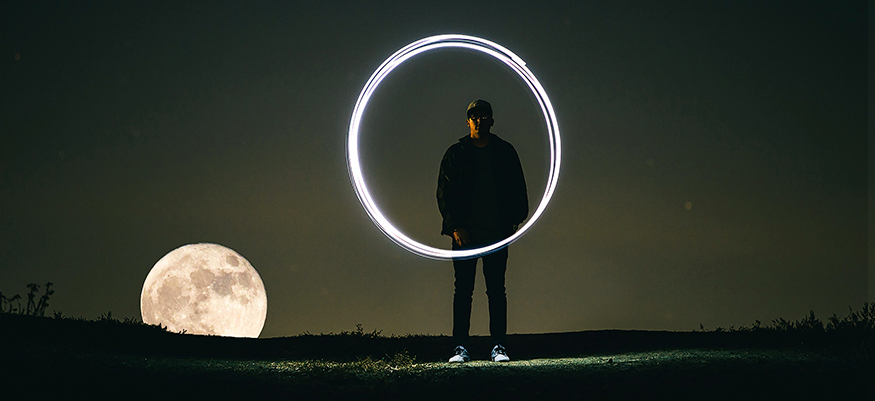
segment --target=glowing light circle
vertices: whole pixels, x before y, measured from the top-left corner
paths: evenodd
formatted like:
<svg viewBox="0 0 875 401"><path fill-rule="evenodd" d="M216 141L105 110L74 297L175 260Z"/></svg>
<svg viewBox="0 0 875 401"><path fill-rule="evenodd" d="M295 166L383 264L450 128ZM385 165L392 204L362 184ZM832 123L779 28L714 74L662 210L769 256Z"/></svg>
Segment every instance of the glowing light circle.
<svg viewBox="0 0 875 401"><path fill-rule="evenodd" d="M521 58L502 46L487 40L471 36L452 34L445 34L428 37L414 42L400 49L383 62L372 75L361 92L352 113L347 142L347 159L350 178L360 201L374 223L392 240L402 247L415 254L429 258L443 260L475 258L498 250L517 240L531 227L544 211L554 192L559 178L561 155L559 128L553 107L543 87ZM523 79L534 95L542 111L548 132L550 153L550 167L546 188L539 204L528 221L517 232L501 241L484 247L466 250L447 250L424 245L410 238L392 225L379 209L368 191L362 171L359 152L359 133L361 121L368 102L380 83L396 68L409 59L419 54L441 48L463 48L483 52L503 62Z"/></svg>

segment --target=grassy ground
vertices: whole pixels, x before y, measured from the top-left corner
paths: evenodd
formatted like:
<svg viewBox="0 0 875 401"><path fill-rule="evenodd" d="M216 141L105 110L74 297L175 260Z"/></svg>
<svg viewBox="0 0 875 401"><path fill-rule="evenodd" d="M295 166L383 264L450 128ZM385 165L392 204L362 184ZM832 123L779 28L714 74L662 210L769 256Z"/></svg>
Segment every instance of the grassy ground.
<svg viewBox="0 0 875 401"><path fill-rule="evenodd" d="M106 398L290 399L444 399L448 398L523 399L739 399L871 399L874 373L871 349L860 348L852 337L838 339L787 332L683 332L603 331L509 336L509 350L514 362L499 364L482 360L489 356L487 338L474 338L475 362L458 365L444 363L454 344L445 336L384 337L358 329L348 333L264 339L242 339L174 334L153 327L107 320L95 322L0 314L0 395L4 399L91 396Z"/></svg>

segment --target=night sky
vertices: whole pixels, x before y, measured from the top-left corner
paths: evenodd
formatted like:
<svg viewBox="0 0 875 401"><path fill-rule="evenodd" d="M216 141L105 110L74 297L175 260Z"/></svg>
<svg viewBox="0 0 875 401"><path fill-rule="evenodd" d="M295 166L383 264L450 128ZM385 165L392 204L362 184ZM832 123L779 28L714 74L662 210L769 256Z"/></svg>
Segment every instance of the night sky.
<svg viewBox="0 0 875 401"><path fill-rule="evenodd" d="M872 232L868 126L867 5L862 2L675 2L671 7L643 2L439 2L422 6L409 2L183 2L3 1L0 8L0 292L25 295L27 283L55 283L49 309L92 319L110 310L115 317L139 317L139 293L152 266L169 251L188 243L211 242L235 249L256 267L267 288L268 314L262 337L354 330L356 324L388 334L451 334L452 263L419 258L394 244L369 220L349 181L345 145L351 110L368 77L387 56L414 40L441 33L470 34L494 41L517 53L540 80L554 103L562 135L563 164L556 194L543 216L510 250L507 278L510 334L609 329L686 330L800 318L811 310L822 318L860 308L875 292L870 252ZM448 146L467 133L464 108L477 97L491 101L496 115L493 132L514 144L523 162L533 211L545 185L549 159L545 126L532 94L508 68L480 53L456 49L425 53L407 62L380 85L363 120L362 145L366 178L383 211L410 237L448 249L435 199L439 160ZM488 334L485 287L478 272L471 334Z"/></svg>

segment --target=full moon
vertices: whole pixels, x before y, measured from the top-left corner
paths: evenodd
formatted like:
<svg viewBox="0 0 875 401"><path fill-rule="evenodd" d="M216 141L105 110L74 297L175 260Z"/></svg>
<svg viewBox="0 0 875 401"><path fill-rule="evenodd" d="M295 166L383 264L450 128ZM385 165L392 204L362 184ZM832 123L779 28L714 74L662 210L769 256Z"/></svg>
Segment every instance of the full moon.
<svg viewBox="0 0 875 401"><path fill-rule="evenodd" d="M263 327L267 312L267 295L260 276L247 260L235 251L220 245L202 243L182 246L170 252L157 262L147 276L141 293L141 315L144 323L165 325L170 331L194 334L240 337L258 337Z"/></svg>

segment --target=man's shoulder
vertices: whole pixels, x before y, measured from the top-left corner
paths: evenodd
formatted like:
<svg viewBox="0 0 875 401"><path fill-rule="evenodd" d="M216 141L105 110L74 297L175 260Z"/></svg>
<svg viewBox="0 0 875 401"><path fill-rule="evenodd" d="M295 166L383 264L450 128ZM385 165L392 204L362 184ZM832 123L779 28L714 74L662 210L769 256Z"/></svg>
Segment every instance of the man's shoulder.
<svg viewBox="0 0 875 401"><path fill-rule="evenodd" d="M463 151L468 146L467 142L470 142L470 138L466 136L466 137L459 138L459 140L450 145L447 150L447 153L454 153Z"/></svg>
<svg viewBox="0 0 875 401"><path fill-rule="evenodd" d="M491 136L490 142L495 144L496 148L500 148L503 150L513 150L515 153L515 149L511 143L494 134L492 134L492 138Z"/></svg>
<svg viewBox="0 0 875 401"><path fill-rule="evenodd" d="M457 154L464 153L469 149L473 147L470 136L465 136L458 139L458 141L450 145L446 153L449 154ZM490 139L490 148L497 149L500 151L504 151L511 150L515 152L515 149L512 144L493 133Z"/></svg>
<svg viewBox="0 0 875 401"><path fill-rule="evenodd" d="M465 154L466 153L463 144L460 142L455 142L448 147L444 154L442 158L442 166L445 164L453 165L457 163L457 161L466 157Z"/></svg>
<svg viewBox="0 0 875 401"><path fill-rule="evenodd" d="M510 143L493 133L492 132L490 139L491 144L493 141L500 146L510 145Z"/></svg>

